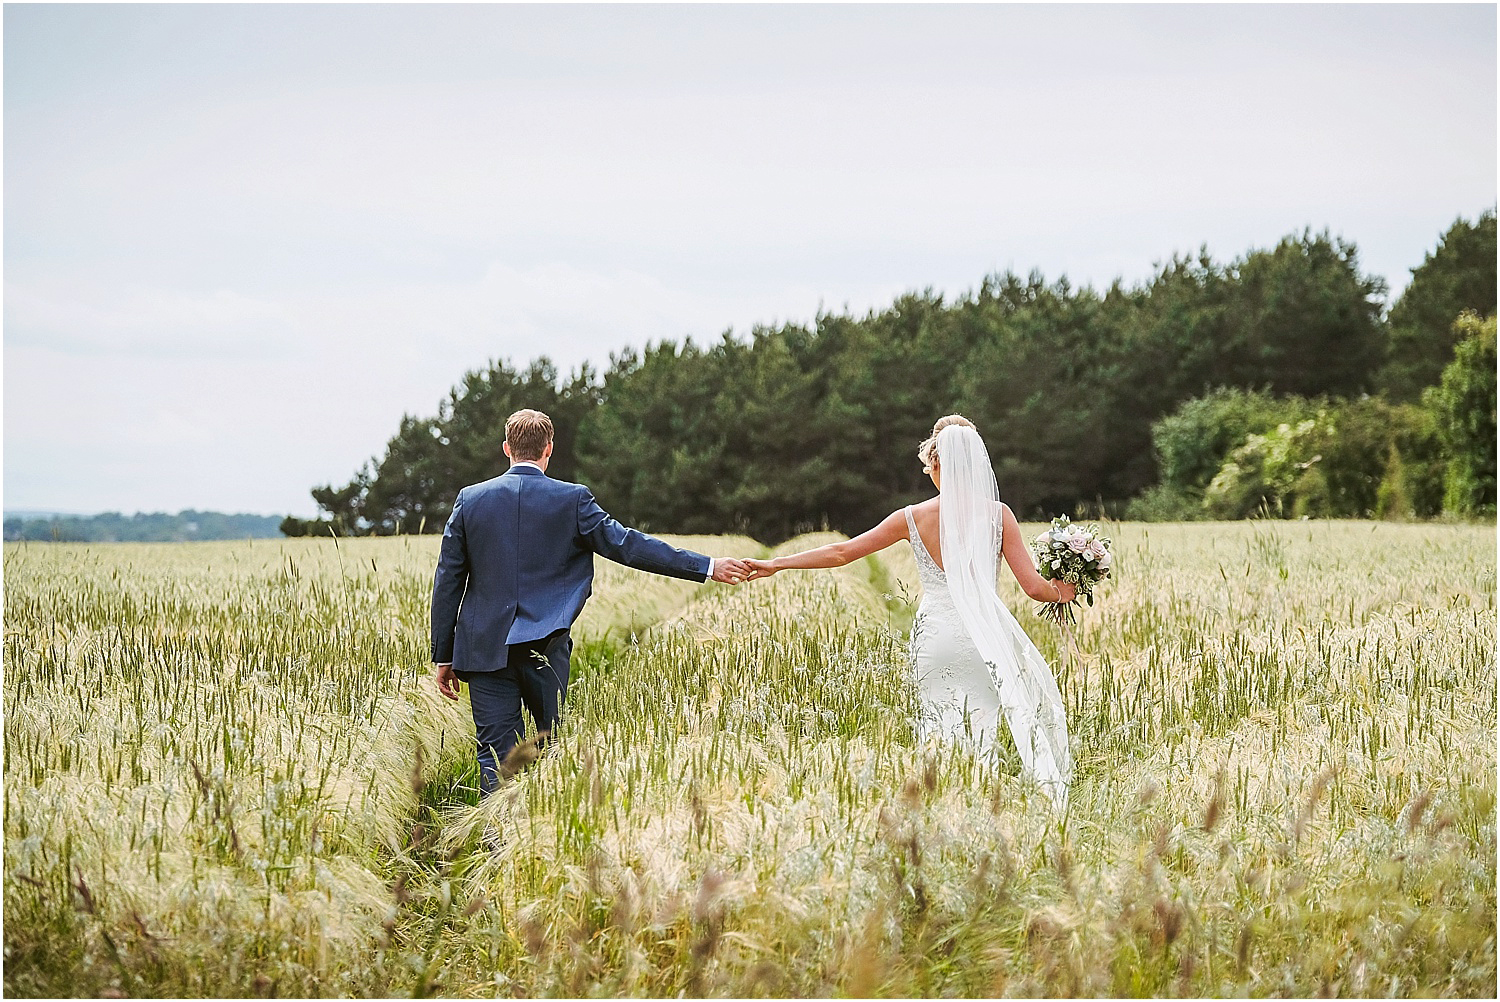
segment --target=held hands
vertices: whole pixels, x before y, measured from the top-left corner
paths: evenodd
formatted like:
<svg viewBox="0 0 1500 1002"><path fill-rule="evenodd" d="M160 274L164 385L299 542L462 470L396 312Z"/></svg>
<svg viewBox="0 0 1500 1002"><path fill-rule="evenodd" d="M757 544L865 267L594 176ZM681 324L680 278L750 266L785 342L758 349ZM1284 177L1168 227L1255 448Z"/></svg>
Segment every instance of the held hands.
<svg viewBox="0 0 1500 1002"><path fill-rule="evenodd" d="M771 560L757 559L750 558L744 561L749 569L750 573L746 580L754 580L769 577L778 571Z"/></svg>
<svg viewBox="0 0 1500 1002"><path fill-rule="evenodd" d="M736 558L718 557L712 559L710 578L715 581L735 585L750 579L751 573L746 561Z"/></svg>
<svg viewBox="0 0 1500 1002"><path fill-rule="evenodd" d="M771 560L748 558L733 558L719 557L714 559L710 578L715 581L736 585L743 582L771 576L777 569Z"/></svg>

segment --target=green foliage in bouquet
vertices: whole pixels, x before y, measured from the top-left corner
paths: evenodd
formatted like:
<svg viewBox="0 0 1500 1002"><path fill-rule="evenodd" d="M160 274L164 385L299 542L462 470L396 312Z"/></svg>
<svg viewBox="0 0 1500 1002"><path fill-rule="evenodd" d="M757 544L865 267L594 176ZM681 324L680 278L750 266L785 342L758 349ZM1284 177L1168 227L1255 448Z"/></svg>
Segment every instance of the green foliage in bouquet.
<svg viewBox="0 0 1500 1002"><path fill-rule="evenodd" d="M1033 551L1038 563L1039 573L1045 578L1070 583L1076 588L1076 599L1066 603L1045 603L1038 614L1069 622L1076 621L1073 609L1080 599L1093 606L1093 588L1110 574L1113 560L1110 540L1102 535L1099 525L1093 524L1086 528L1072 524L1067 515L1052 519L1051 527L1038 536L1033 544Z"/></svg>

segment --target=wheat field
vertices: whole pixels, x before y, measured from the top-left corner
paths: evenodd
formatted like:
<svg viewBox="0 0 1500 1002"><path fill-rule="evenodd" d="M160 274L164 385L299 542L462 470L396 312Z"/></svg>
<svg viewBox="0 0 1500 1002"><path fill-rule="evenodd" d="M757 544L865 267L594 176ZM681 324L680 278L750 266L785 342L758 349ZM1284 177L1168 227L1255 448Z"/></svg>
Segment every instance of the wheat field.
<svg viewBox="0 0 1500 1002"><path fill-rule="evenodd" d="M1495 996L1496 543L1494 526L1259 521L1186 525L1111 524L1118 569L1068 641L1006 580L1001 591L1060 675L1078 767L1066 814L1023 781L1007 744L979 755L917 740L906 640L918 588L907 544L836 571L788 572L734 589L647 576L600 561L595 596L578 628L568 712L560 739L493 797L478 801L468 706L438 697L427 666L427 608L435 537L152 545L7 544L4 551L4 990L14 996L498 995L635 996L1308 995ZM759 543L735 537L673 537L704 553L761 555Z"/></svg>

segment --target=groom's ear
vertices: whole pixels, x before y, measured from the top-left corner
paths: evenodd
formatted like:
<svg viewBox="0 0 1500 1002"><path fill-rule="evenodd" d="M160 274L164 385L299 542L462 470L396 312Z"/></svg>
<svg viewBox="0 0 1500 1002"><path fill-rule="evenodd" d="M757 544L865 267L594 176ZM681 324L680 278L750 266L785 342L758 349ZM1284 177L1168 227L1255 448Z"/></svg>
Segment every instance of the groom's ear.
<svg viewBox="0 0 1500 1002"><path fill-rule="evenodd" d="M511 459L511 449L508 442L502 442L502 449L507 459Z"/></svg>

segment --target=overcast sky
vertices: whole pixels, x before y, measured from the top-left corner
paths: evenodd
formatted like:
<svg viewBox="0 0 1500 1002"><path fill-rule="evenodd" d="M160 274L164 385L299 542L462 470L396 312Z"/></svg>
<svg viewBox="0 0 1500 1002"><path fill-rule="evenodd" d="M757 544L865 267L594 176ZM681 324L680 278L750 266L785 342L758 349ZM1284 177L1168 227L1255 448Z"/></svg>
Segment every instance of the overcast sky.
<svg viewBox="0 0 1500 1002"><path fill-rule="evenodd" d="M85 511L209 509L312 515L309 486L343 482L392 435L403 413L428 415L466 369L548 353L565 369L630 345L813 318L820 308L862 313L914 288L961 294L1003 268L1100 285L1144 280L1158 261L1204 244L1222 261L1311 226L1356 242L1364 268L1399 289L1456 216L1473 217L1496 202L1496 15L1495 6L818 6L701 7L5 6L4 13L4 507Z"/></svg>

